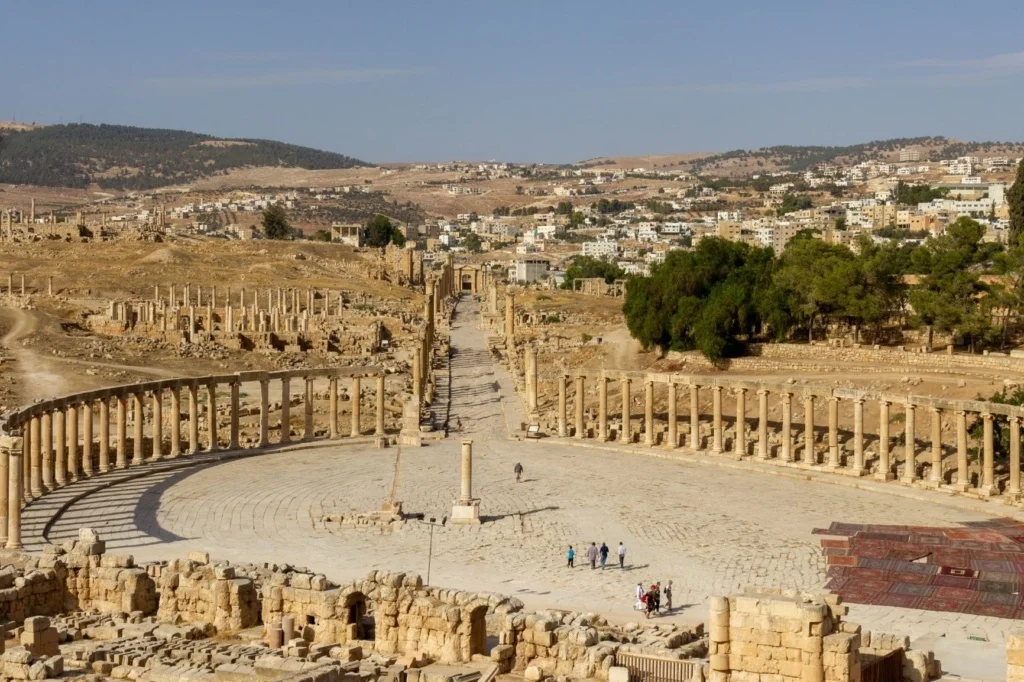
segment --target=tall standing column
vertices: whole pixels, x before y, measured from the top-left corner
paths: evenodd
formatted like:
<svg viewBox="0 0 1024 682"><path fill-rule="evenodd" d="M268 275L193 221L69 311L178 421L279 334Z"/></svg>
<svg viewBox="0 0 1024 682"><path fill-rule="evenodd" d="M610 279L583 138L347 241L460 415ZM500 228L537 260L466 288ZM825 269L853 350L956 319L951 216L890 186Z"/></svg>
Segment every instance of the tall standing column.
<svg viewBox="0 0 1024 682"><path fill-rule="evenodd" d="M916 479L916 435L915 431L916 421L916 407L913 403L907 402L905 406L905 445L904 449L905 459L904 466L903 481L907 483L913 483Z"/></svg>
<svg viewBox="0 0 1024 682"><path fill-rule="evenodd" d="M890 442L889 441L889 409L890 405L889 401L882 399L879 403L879 463L876 478L882 481L887 481L892 479L892 475L890 470L891 466L889 455Z"/></svg>
<svg viewBox="0 0 1024 682"><path fill-rule="evenodd" d="M116 414L117 424L116 467L120 469L128 468L127 453L127 397L124 393L117 395Z"/></svg>
<svg viewBox="0 0 1024 682"><path fill-rule="evenodd" d="M672 449L679 447L678 428L677 401L677 384L671 380L668 383L668 422L667 445Z"/></svg>
<svg viewBox="0 0 1024 682"><path fill-rule="evenodd" d="M152 392L152 413L153 417L152 434L152 460L154 461L162 459L163 426L162 403L162 389L157 389Z"/></svg>
<svg viewBox="0 0 1024 682"><path fill-rule="evenodd" d="M40 417L34 414L30 419L30 451L31 473L31 494L33 498L39 497L43 494L41 474L42 472L41 451L40 442L41 438L40 431Z"/></svg>
<svg viewBox="0 0 1024 682"><path fill-rule="evenodd" d="M536 350L532 346L527 346L526 353L527 386L528 394L528 408L531 416L536 414L538 410L538 378Z"/></svg>
<svg viewBox="0 0 1024 682"><path fill-rule="evenodd" d="M6 444L0 447L0 546L5 546L8 540L9 528L10 470L10 449Z"/></svg>
<svg viewBox="0 0 1024 682"><path fill-rule="evenodd" d="M865 472L864 445L863 412L864 399L859 397L854 400L854 455L853 470L859 476Z"/></svg>
<svg viewBox="0 0 1024 682"><path fill-rule="evenodd" d="M79 418L77 405L72 404L68 406L66 413L68 437L68 454L67 458L68 474L69 480L73 482L78 480L79 468Z"/></svg>
<svg viewBox="0 0 1024 682"><path fill-rule="evenodd" d="M931 472L929 480L936 485L940 485L943 481L942 446L941 421L942 416L940 408L932 408L931 440L932 452Z"/></svg>
<svg viewBox="0 0 1024 682"><path fill-rule="evenodd" d="M269 379L260 379L260 404L259 427L259 447L266 447L269 443Z"/></svg>
<svg viewBox="0 0 1024 682"><path fill-rule="evenodd" d="M1009 482L1007 493L1015 498L1020 496L1020 442L1021 438L1020 427L1020 417L1016 416L1009 416L1010 444L1010 457Z"/></svg>
<svg viewBox="0 0 1024 682"><path fill-rule="evenodd" d="M782 418L783 422L782 426L781 441L782 461L787 462L793 462L792 415L792 393L785 391L781 394L782 406Z"/></svg>
<svg viewBox="0 0 1024 682"><path fill-rule="evenodd" d="M329 439L335 439L340 436L338 418L338 380L336 376L331 376L329 379L328 391L329 395Z"/></svg>
<svg viewBox="0 0 1024 682"><path fill-rule="evenodd" d="M131 464L134 466L140 465L144 463L143 443L144 439L144 412L143 397L141 393L133 393L133 413L134 417L133 434L133 456Z"/></svg>
<svg viewBox="0 0 1024 682"><path fill-rule="evenodd" d="M609 379L603 375L598 379L599 397L598 434L598 440L605 443L608 439L608 387Z"/></svg>
<svg viewBox="0 0 1024 682"><path fill-rule="evenodd" d="M208 433L208 450L212 452L218 449L218 425L216 401L216 383L211 383L207 385L207 396L208 400L207 411Z"/></svg>
<svg viewBox="0 0 1024 682"><path fill-rule="evenodd" d="M768 389L761 388L757 390L759 404L758 411L758 451L757 456L759 460L766 461L769 457L768 428Z"/></svg>
<svg viewBox="0 0 1024 682"><path fill-rule="evenodd" d="M460 478L461 488L460 503L464 505L470 504L473 500L472 493L472 440L463 440L461 444L461 474Z"/></svg>
<svg viewBox="0 0 1024 682"><path fill-rule="evenodd" d="M957 481L955 485L956 489L962 492L967 492L969 485L966 412L958 409L955 413L957 429L957 468L958 474Z"/></svg>
<svg viewBox="0 0 1024 682"><path fill-rule="evenodd" d="M52 416L53 439L54 453L54 470L55 482L58 487L66 485L67 481L66 440L66 418L64 410L55 410Z"/></svg>
<svg viewBox="0 0 1024 682"><path fill-rule="evenodd" d="M376 409L375 432L376 437L385 435L385 378L383 374L379 374L376 378Z"/></svg>
<svg viewBox="0 0 1024 682"><path fill-rule="evenodd" d="M100 429L99 452L99 473L105 473L110 470L110 430L109 397L105 396L99 400L99 421Z"/></svg>
<svg viewBox="0 0 1024 682"><path fill-rule="evenodd" d="M627 375L621 378L621 395L622 413L621 417L622 423L620 437L620 442L624 444L631 443L632 438L631 429L631 399L630 392L631 380Z"/></svg>
<svg viewBox="0 0 1024 682"><path fill-rule="evenodd" d="M690 447L695 451L700 449L701 442L699 428L699 385L691 383L689 388L690 406Z"/></svg>
<svg viewBox="0 0 1024 682"><path fill-rule="evenodd" d="M719 456L723 451L723 434L722 411L722 386L715 384L712 388L712 410L713 414L712 433L712 453Z"/></svg>
<svg viewBox="0 0 1024 682"><path fill-rule="evenodd" d="M352 394L351 399L351 437L359 437L361 434L361 381L360 377L353 377L351 390ZM310 434L307 439L311 438L313 434Z"/></svg>
<svg viewBox="0 0 1024 682"><path fill-rule="evenodd" d="M839 397L832 395L829 399L829 431L828 435L829 457L829 467L833 469L838 469L841 465L838 436Z"/></svg>
<svg viewBox="0 0 1024 682"><path fill-rule="evenodd" d="M92 449L93 441L93 404L91 400L82 403L82 427L83 431L82 450L82 464L81 468L84 477L90 477L94 474L93 467Z"/></svg>
<svg viewBox="0 0 1024 682"><path fill-rule="evenodd" d="M55 489L53 465L52 442L52 413L48 410L43 412L41 419L41 451L42 473L42 485L44 490L50 491Z"/></svg>
<svg viewBox="0 0 1024 682"><path fill-rule="evenodd" d="M234 450L240 447L239 441L240 425L240 381L236 378L230 383L230 404L229 427L229 443L228 448Z"/></svg>
<svg viewBox="0 0 1024 682"><path fill-rule="evenodd" d="M171 418L170 425L171 433L170 458L178 458L181 454L181 442L180 438L181 422L181 414L180 387L176 385L170 389L171 399Z"/></svg>
<svg viewBox="0 0 1024 682"><path fill-rule="evenodd" d="M8 527L6 549L16 550L22 548L21 535L21 513L23 492L22 487L23 478L22 474L23 462L22 443L21 439L14 438L9 448L9 465L8 508Z"/></svg>
<svg viewBox="0 0 1024 682"><path fill-rule="evenodd" d="M807 393L804 397L804 408L803 412L804 424L803 439L804 437L804 449L802 459L807 464L815 465L818 464L817 455L814 442L815 432L814 409L814 394Z"/></svg>
<svg viewBox="0 0 1024 682"><path fill-rule="evenodd" d="M189 413L189 454L195 454L199 452L199 412L198 389L198 384L193 383L188 385Z"/></svg>
<svg viewBox="0 0 1024 682"><path fill-rule="evenodd" d="M654 445L654 385L653 381L649 379L645 379L645 401L644 424L644 443L649 447Z"/></svg>
<svg viewBox="0 0 1024 682"><path fill-rule="evenodd" d="M747 452L746 417L746 412L745 397L746 389L739 386L736 390L736 411L734 453L738 458L746 456Z"/></svg>
<svg viewBox="0 0 1024 682"><path fill-rule="evenodd" d="M558 423L557 425L559 438L568 436L567 413L567 384L569 377L563 374L558 378Z"/></svg>
<svg viewBox="0 0 1024 682"><path fill-rule="evenodd" d="M983 467L982 484L979 492L985 496L991 496L997 492L994 485L994 448L993 425L993 415L989 413L982 413L981 416L983 423Z"/></svg>
<svg viewBox="0 0 1024 682"><path fill-rule="evenodd" d="M579 439L583 439L585 434L584 416L585 400L585 379L583 375L576 376L575 401L575 429L574 438Z"/></svg>
<svg viewBox="0 0 1024 682"><path fill-rule="evenodd" d="M290 377L286 376L281 378L282 394L281 406L280 429L280 438L279 442L283 444L290 442L290 406L291 402L290 383ZM415 381L414 383L414 391L416 390Z"/></svg>

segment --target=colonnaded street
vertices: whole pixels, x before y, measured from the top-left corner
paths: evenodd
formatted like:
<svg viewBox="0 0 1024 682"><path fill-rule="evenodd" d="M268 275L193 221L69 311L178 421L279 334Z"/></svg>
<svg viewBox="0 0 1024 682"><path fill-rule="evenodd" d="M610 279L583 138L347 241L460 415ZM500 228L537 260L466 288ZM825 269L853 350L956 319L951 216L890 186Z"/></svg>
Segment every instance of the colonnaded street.
<svg viewBox="0 0 1024 682"><path fill-rule="evenodd" d="M631 610L635 584L674 581L674 609L668 617L686 623L706 620L708 597L759 586L821 590L827 568L814 530L836 522L946 526L989 518L981 512L875 491L869 483L860 489L765 473L754 468L713 466L684 456L657 457L602 448L510 439L524 417L509 376L490 358L474 301L461 301L452 330L452 422L461 418L462 432L422 448L402 448L397 491L406 513L446 516L459 493L459 438L473 439L473 495L481 499L482 526L448 526L434 529L430 582L515 595L529 606L599 611L620 622L640 617ZM378 509L391 493L396 451L366 445L332 446L288 450L131 477L71 502L48 531L49 542L61 542L86 525L99 531L111 550L130 552L139 560L167 558L199 549L230 560L288 562L325 572L333 580L347 580L377 567L427 573L430 526L413 521L389 530L343 526L330 518ZM969 615L854 605L849 618L875 631L908 633L957 669L966 664L980 678L979 660L1001 669L1004 631L1012 621ZM591 570L584 555L590 542L607 543L611 551L608 570ZM626 570L619 570L613 555L620 540L627 546ZM566 568L566 551L571 544L578 551L575 569ZM522 483L516 483L512 468L519 461L525 470Z"/></svg>

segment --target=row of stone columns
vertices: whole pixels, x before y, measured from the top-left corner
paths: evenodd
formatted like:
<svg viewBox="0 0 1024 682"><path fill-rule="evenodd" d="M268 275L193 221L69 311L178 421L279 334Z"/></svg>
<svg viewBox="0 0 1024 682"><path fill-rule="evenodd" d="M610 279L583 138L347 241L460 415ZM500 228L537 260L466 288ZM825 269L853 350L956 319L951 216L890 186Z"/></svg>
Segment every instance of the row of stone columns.
<svg viewBox="0 0 1024 682"><path fill-rule="evenodd" d="M866 475L864 405L868 397L803 394L802 451L798 451L793 419L793 392L774 388L755 388L758 398L756 441L753 456L759 460L775 459L784 463L822 464L829 469L857 475ZM696 450L708 449L714 455L748 456L747 386L731 386L730 390L735 402L735 433L731 454L725 450L722 410L726 387L718 384L705 386L691 382L689 386L689 448ZM994 413L955 408L951 410L956 423L956 490L965 491L969 489L967 427L968 413L976 413L982 422L980 495L988 496L996 493L994 475ZM892 480L894 463L890 430L890 410L893 400L878 397L879 414L877 479ZM915 429L917 403L904 401L905 423L902 482L911 484L918 480L917 469L920 459ZM928 405L931 415L929 459L931 470L927 482L937 487L944 483L942 425L945 408ZM1020 416L1002 416L1009 426L1010 474L1007 495L1020 495ZM656 444L654 404L655 379L644 379L644 401L642 443L650 447ZM631 376L619 376L622 425L618 438L622 444L632 443ZM839 445L839 413L842 400L853 403L852 454L844 466ZM601 375L598 380L598 406L596 440L610 440L608 394L611 377ZM678 382L668 381L668 404L666 446L680 448L678 413ZM704 449L700 434L699 394L702 388L712 391L712 431L709 447ZM585 377L577 374L575 382L574 438L586 438L585 411ZM558 380L557 427L559 436L568 437L568 388L571 377L564 373ZM772 459L769 444L769 397L778 398L782 409L777 455ZM822 449L815 444L815 399L828 401L827 445ZM529 404L536 405L536 357L528 351L527 360Z"/></svg>

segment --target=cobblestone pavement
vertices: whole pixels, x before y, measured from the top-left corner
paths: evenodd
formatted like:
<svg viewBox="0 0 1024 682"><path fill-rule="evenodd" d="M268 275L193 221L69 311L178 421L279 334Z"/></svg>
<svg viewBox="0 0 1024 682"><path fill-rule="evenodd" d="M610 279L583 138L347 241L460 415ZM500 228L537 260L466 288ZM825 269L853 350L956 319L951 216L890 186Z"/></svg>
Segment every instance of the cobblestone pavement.
<svg viewBox="0 0 1024 682"><path fill-rule="evenodd" d="M629 619L635 583L674 580L675 619L690 623L706 618L706 599L751 585L819 589L825 581L825 563L812 530L835 521L943 526L985 518L981 513L883 493L754 472L547 442L509 440L507 425L521 422L522 408L504 371L491 363L472 302L463 302L453 330L453 414L462 420L464 432L445 442L402 451L398 494L407 512L446 516L459 492L459 436L474 439L473 490L487 522L479 527L438 527L433 535L432 583L514 594L531 606L600 611L622 620ZM293 450L163 472L105 488L71 505L50 531L50 541L59 542L85 525L98 529L113 550L131 551L138 559L167 558L198 548L229 559L286 561L315 568L340 581L379 567L427 572L428 526L412 522L391 532L324 522L324 516L377 509L391 489L396 451L356 445ZM986 657L987 646L1001 659L1002 635L1012 620L854 605L851 618L871 629L911 634L932 646L945 633L960 646L972 635L990 638L992 643L971 643L970 656ZM590 570L584 555L591 541L615 547L622 540L628 549L626 569ZM576 568L566 568L565 553L571 543L578 551ZM517 460L526 468L523 482L516 484L512 469Z"/></svg>

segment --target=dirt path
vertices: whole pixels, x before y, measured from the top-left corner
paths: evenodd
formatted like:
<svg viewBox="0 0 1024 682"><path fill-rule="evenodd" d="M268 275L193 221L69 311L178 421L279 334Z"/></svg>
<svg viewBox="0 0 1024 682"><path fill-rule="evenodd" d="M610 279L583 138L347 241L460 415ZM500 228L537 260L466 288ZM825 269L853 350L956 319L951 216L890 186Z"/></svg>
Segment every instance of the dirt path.
<svg viewBox="0 0 1024 682"><path fill-rule="evenodd" d="M10 352L16 362L16 370L19 375L19 396L22 402L30 402L63 394L69 390L68 384L61 372L53 370L51 361L40 355L30 347L22 344L21 340L38 329L39 323L37 315L18 308L3 308L0 314L12 321L10 330L0 341Z"/></svg>

